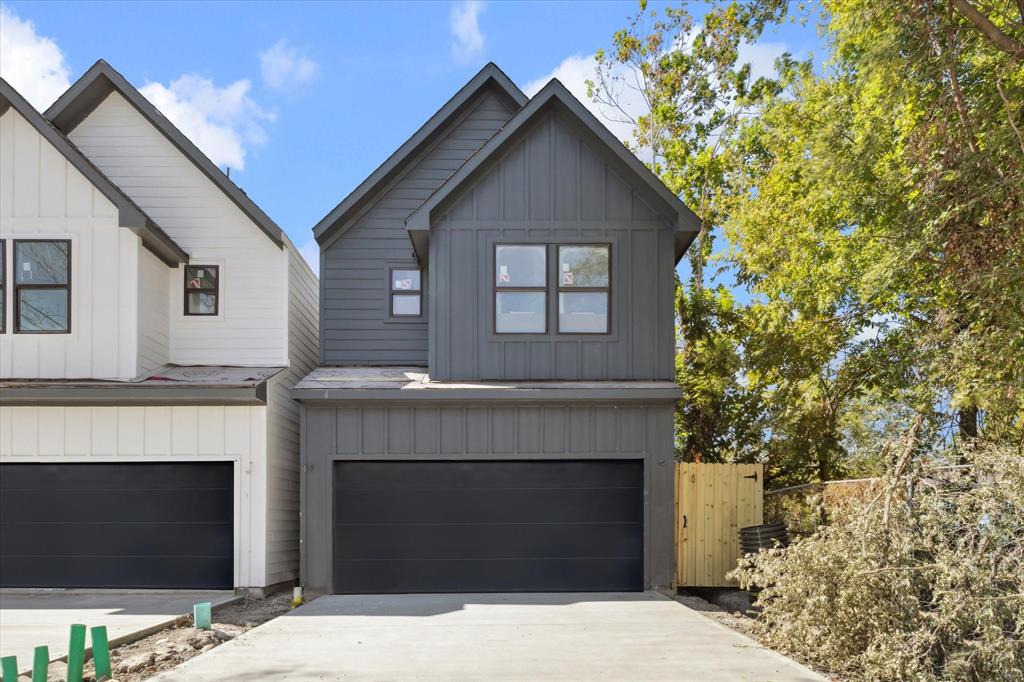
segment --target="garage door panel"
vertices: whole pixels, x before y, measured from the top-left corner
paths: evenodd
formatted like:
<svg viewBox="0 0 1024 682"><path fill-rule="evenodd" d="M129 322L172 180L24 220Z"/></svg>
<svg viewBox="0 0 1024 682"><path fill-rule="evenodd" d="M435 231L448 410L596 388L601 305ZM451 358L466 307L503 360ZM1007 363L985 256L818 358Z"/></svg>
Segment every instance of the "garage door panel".
<svg viewBox="0 0 1024 682"><path fill-rule="evenodd" d="M586 559L553 558L549 559L510 559L495 561L452 560L430 561L386 561L342 562L336 565L336 585L344 586L346 592L368 594L394 592L394 585L402 585L402 592L446 592L557 591L561 592L590 591L596 586L605 591L635 591L643 580L643 565L640 559L608 559L599 563Z"/></svg>
<svg viewBox="0 0 1024 682"><path fill-rule="evenodd" d="M643 462L639 460L535 460L517 461L336 462L334 469L334 587L339 593L554 590L588 591L641 589L643 585Z"/></svg>
<svg viewBox="0 0 1024 682"><path fill-rule="evenodd" d="M91 557L47 557L42 561L37 557L24 556L10 557L5 555L0 558L0 573L5 587L52 587L162 589L172 587L176 589L232 589L233 557L127 557L123 556ZM219 576L218 580L211 580L211 576Z"/></svg>
<svg viewBox="0 0 1024 682"><path fill-rule="evenodd" d="M336 490L362 489L369 490L393 490L469 488L546 488L563 486L570 480L574 488L628 486L643 487L643 466L623 467L621 460L545 460L539 461L492 461L481 467L481 461L445 462L439 467L437 461L401 462L401 466L382 468L380 462L346 462L338 468L335 477Z"/></svg>
<svg viewBox="0 0 1024 682"><path fill-rule="evenodd" d="M233 586L234 542L233 462L179 462L171 463L124 463L0 464L0 587L36 587L225 589Z"/></svg>
<svg viewBox="0 0 1024 682"><path fill-rule="evenodd" d="M101 488L93 489L38 491L3 490L0 514L5 521L18 522L36 521L43 522L99 522L124 518L126 510L130 510L132 520L142 522L200 522L230 518L233 508L233 492L231 488L211 488L188 490L130 490ZM51 502L45 505L37 504L39 494L45 494Z"/></svg>
<svg viewBox="0 0 1024 682"><path fill-rule="evenodd" d="M384 560L428 560L448 557L474 559L493 557L528 558L537 554L578 558L604 556L638 556L642 551L642 525L637 523L517 524L506 524L335 525L334 544L346 559L357 560L377 559Z"/></svg>
<svg viewBox="0 0 1024 682"><path fill-rule="evenodd" d="M438 487L430 490L407 490L339 491L335 504L338 516L356 522L399 523L433 523L460 522L470 519L480 523L536 522L641 521L643 516L641 488L520 488L466 489Z"/></svg>
<svg viewBox="0 0 1024 682"><path fill-rule="evenodd" d="M231 555L233 551L233 532L231 522L211 523L170 523L157 525L139 522L75 523L5 523L3 542L26 554L42 556L100 556L119 553L127 545L135 556L161 556L188 555L200 547L219 556Z"/></svg>

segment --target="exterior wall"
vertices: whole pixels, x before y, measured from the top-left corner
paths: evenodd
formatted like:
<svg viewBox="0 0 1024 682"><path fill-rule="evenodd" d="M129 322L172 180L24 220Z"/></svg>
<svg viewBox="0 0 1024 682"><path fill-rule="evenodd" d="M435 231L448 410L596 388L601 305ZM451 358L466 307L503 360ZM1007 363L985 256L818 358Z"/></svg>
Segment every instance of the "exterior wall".
<svg viewBox="0 0 1024 682"><path fill-rule="evenodd" d="M0 407L0 463L145 462L190 461L235 461L235 584L239 587L262 587L268 584L266 570L267 528L267 408L263 406L229 406L47 407Z"/></svg>
<svg viewBox="0 0 1024 682"><path fill-rule="evenodd" d="M300 495L299 468L299 404L290 397L291 388L318 364L318 281L301 255L289 243L287 251L289 259L289 300L288 319L289 341L289 367L271 379L268 386L268 411L267 490L268 510L267 580L270 585L297 579L299 570L299 499Z"/></svg>
<svg viewBox="0 0 1024 682"><path fill-rule="evenodd" d="M138 363L137 374L141 375L167 363L170 357L170 319L171 273L177 271L170 268L149 251L140 247L138 259L139 266L138 353Z"/></svg>
<svg viewBox="0 0 1024 682"><path fill-rule="evenodd" d="M435 144L409 163L405 172L381 192L340 238L322 247L321 266L322 365L427 365L427 317L399 320L389 319L388 283L389 267L417 267L403 220L438 187L512 116L517 106L497 89L487 88L468 108L467 112L439 133ZM429 310L428 297L424 290L423 311Z"/></svg>
<svg viewBox="0 0 1024 682"><path fill-rule="evenodd" d="M673 409L671 403L480 405L425 406L395 403L370 406L317 406L306 404L303 408L303 554L302 584L313 593L332 591L332 463L341 460L467 460L636 458L645 460L645 587L650 588L669 586L673 583L675 555L673 535L674 500Z"/></svg>
<svg viewBox="0 0 1024 682"><path fill-rule="evenodd" d="M118 226L118 209L23 118L12 106L0 119L0 238L5 240L8 277L13 274L13 238L50 238L71 240L71 330L69 334L14 334L13 329L13 281L6 282L6 332L0 335L0 378L87 378L127 379L135 376L137 345L137 260L141 247L139 238Z"/></svg>
<svg viewBox="0 0 1024 682"><path fill-rule="evenodd" d="M429 374L437 380L532 380L669 380L673 379L674 317L674 235L670 223L658 216L644 190L629 186L622 178L628 176L603 148L603 144L564 115L548 112L503 155L482 171L480 178L454 198L442 219L433 227L430 242L430 339ZM494 243L611 243L610 335L557 334L556 255L551 251L548 258L547 334L496 335L493 331L494 299Z"/></svg>
<svg viewBox="0 0 1024 682"><path fill-rule="evenodd" d="M117 92L113 92L68 135L71 139L98 167L169 234L190 256L192 264L221 266L221 313L216 317L185 317L183 313L184 279L183 268L172 275L169 348L169 361L178 364L285 365L287 350L286 295L283 283L287 281L287 257L235 204Z"/></svg>

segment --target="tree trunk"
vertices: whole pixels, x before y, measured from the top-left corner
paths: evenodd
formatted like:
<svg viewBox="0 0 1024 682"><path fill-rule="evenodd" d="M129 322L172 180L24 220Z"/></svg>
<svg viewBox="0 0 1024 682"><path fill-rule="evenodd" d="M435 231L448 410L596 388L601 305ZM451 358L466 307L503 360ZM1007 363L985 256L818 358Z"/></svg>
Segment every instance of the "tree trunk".
<svg viewBox="0 0 1024 682"><path fill-rule="evenodd" d="M960 410L958 414L958 419L959 433L961 442L960 446L962 451L973 449L975 441L978 437L978 410L977 406L969 406ZM968 463L965 456L961 455L957 462L962 465Z"/></svg>

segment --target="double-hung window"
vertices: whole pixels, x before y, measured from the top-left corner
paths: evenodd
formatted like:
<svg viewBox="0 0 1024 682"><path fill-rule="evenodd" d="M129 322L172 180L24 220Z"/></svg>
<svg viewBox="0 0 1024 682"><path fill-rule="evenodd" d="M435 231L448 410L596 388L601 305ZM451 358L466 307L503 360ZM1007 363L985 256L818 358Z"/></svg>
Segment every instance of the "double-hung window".
<svg viewBox="0 0 1024 682"><path fill-rule="evenodd" d="M185 267L185 284L184 315L189 316L217 316L219 312L219 266L213 265L190 265Z"/></svg>
<svg viewBox="0 0 1024 682"><path fill-rule="evenodd" d="M558 245L558 332L569 334L605 334L609 332L610 251L609 245Z"/></svg>
<svg viewBox="0 0 1024 682"><path fill-rule="evenodd" d="M390 299L390 312L392 317L419 317L422 313L422 292L421 271L417 269L390 269L389 295Z"/></svg>
<svg viewBox="0 0 1024 682"><path fill-rule="evenodd" d="M71 320L71 240L32 240L14 240L14 332L19 333L70 333Z"/></svg>
<svg viewBox="0 0 1024 682"><path fill-rule="evenodd" d="M497 244L495 248L495 276L494 329L497 334L544 334L547 328L546 309L547 283L547 245L538 245Z"/></svg>

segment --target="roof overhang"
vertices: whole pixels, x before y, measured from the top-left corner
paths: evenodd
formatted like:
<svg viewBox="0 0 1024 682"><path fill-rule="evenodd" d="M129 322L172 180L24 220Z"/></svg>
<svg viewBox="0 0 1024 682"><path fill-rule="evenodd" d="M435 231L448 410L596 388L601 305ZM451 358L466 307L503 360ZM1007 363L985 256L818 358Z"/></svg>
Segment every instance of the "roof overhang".
<svg viewBox="0 0 1024 682"><path fill-rule="evenodd" d="M321 246L325 246L371 201L379 188L385 185L397 176L405 166L406 162L428 146L436 131L443 127L469 105L479 91L490 83L502 91L520 107L525 106L529 99L495 64L489 63L468 82L450 99L422 126L355 189L322 219L313 228L314 237Z"/></svg>
<svg viewBox="0 0 1024 682"><path fill-rule="evenodd" d="M200 150L148 100L118 72L105 61L99 60L45 111L45 116L63 133L68 134L113 92L117 91L146 119L155 127L205 175L248 217L280 248L284 246L282 229Z"/></svg>
<svg viewBox="0 0 1024 682"><path fill-rule="evenodd" d="M116 384L103 386L80 384L25 386L14 388L0 388L2 392L1 406L133 406L232 405L265 405L267 401L266 382L253 386L233 387Z"/></svg>
<svg viewBox="0 0 1024 682"><path fill-rule="evenodd" d="M12 107L43 137L52 145L108 199L118 208L118 225L131 230L140 237L143 245L169 266L176 267L179 263L188 263L188 254L175 243L172 238L83 154L64 134L52 125L5 80L0 79L0 116Z"/></svg>
<svg viewBox="0 0 1024 682"><path fill-rule="evenodd" d="M430 229L432 222L442 215L459 188L479 175L489 159L497 155L517 138L519 133L527 128L531 120L554 107L570 114L586 129L598 138L608 152L626 166L673 219L675 234L675 255L677 262L700 230L700 220L678 196L673 193L581 103L557 79L553 79L539 92L497 133L486 143L439 188L412 213L406 219L406 226L417 257L422 264L427 262Z"/></svg>

